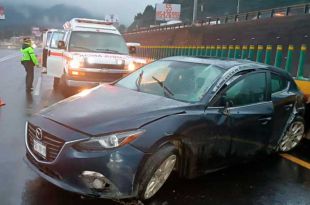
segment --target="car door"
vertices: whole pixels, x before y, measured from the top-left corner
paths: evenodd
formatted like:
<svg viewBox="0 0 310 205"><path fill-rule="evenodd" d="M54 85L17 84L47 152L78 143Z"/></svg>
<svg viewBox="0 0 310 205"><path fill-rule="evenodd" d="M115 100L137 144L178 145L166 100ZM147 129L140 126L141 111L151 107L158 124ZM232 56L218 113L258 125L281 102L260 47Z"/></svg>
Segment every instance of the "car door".
<svg viewBox="0 0 310 205"><path fill-rule="evenodd" d="M219 124L222 119L222 125L220 129L225 129L224 133L226 134L220 137L229 137L231 141L229 156L232 161L236 160L238 161L249 158L265 150L272 135L273 105L270 96L267 84L267 73L263 71L258 72L250 72L238 78L217 94L213 106L219 107L221 113L218 118Z"/></svg>
<svg viewBox="0 0 310 205"><path fill-rule="evenodd" d="M274 110L274 116L275 120L273 126L273 136L271 140L270 139L270 144L274 146L277 145L278 141L281 137L288 121L293 111L294 106L296 99L296 95L294 92L290 92L289 87L290 85L289 80L279 74L272 72L270 72L270 77L271 97L273 102Z"/></svg>
<svg viewBox="0 0 310 205"><path fill-rule="evenodd" d="M60 31L53 32L50 42L47 57L47 74L51 76L59 78L62 76L64 67L63 66L63 54L64 50L60 49L57 48L58 41L65 39L64 38L65 33Z"/></svg>
<svg viewBox="0 0 310 205"><path fill-rule="evenodd" d="M44 34L43 39L43 46L42 61L42 67L46 68L47 66L47 57L49 49L49 45L52 33L52 31L48 31Z"/></svg>

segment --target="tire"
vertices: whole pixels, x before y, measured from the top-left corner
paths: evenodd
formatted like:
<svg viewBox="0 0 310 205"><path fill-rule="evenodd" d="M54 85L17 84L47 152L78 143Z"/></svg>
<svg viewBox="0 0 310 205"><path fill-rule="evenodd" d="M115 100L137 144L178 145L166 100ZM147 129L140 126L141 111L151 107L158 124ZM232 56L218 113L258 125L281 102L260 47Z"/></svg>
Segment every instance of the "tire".
<svg viewBox="0 0 310 205"><path fill-rule="evenodd" d="M59 87L60 82L60 78L54 77L53 86L54 90L57 90Z"/></svg>
<svg viewBox="0 0 310 205"><path fill-rule="evenodd" d="M301 117L296 117L290 124L287 128L280 141L277 149L280 152L288 152L292 150L298 146L304 136L305 132L305 126L304 119Z"/></svg>
<svg viewBox="0 0 310 205"><path fill-rule="evenodd" d="M152 155L150 157L143 166L141 174L139 179L141 180L138 185L138 198L142 200L146 200L154 196L166 181L172 172L176 164L177 158L178 156L176 148L172 145L168 144L170 145L165 145ZM161 176L161 183L155 183L155 185L152 190L152 182L156 182L154 180L160 178L157 176ZM165 166L166 168L165 172L159 170Z"/></svg>
<svg viewBox="0 0 310 205"><path fill-rule="evenodd" d="M61 76L60 81L60 87L62 91L62 92L66 92L68 87L66 80L66 74L65 73Z"/></svg>

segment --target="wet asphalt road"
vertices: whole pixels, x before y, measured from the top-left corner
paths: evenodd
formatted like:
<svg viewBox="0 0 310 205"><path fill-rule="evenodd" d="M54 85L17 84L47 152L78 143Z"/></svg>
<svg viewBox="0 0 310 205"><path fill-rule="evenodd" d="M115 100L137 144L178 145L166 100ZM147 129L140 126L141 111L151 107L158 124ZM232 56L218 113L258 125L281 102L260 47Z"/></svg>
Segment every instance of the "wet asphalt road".
<svg viewBox="0 0 310 205"><path fill-rule="evenodd" d="M23 159L25 153L24 138L24 129L25 123L30 116L45 107L65 98L62 94L52 91L52 78L41 74L37 68L34 86L35 88L40 77L41 83L33 94L26 95L24 82L25 72L19 61L18 51L0 49L0 97L8 104L0 109L0 205L15 205L22 204L26 205L83 204L118 204L112 200L90 199L83 199L78 195L67 192L60 189L42 179L26 166ZM228 205L232 204L245 205L310 205L310 170L277 155L273 155L245 164L240 164L225 170L192 180L180 179L173 175L156 196L143 204L155 205L182 204L197 204ZM310 163L310 142L307 141L291 154L305 161Z"/></svg>

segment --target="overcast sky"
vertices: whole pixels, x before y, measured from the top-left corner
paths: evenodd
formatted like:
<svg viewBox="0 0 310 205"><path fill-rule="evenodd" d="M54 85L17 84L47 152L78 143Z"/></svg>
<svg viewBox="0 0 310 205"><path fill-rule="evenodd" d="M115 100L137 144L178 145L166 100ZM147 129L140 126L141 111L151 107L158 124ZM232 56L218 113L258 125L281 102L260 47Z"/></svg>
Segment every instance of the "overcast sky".
<svg viewBox="0 0 310 205"><path fill-rule="evenodd" d="M164 0L1 0L0 2L11 3L32 4L34 5L48 7L57 4L64 4L78 6L85 9L95 15L110 14L114 14L118 16L121 22L126 24L130 24L133 20L134 15L139 12L142 12L147 5L154 5L157 3L162 3Z"/></svg>

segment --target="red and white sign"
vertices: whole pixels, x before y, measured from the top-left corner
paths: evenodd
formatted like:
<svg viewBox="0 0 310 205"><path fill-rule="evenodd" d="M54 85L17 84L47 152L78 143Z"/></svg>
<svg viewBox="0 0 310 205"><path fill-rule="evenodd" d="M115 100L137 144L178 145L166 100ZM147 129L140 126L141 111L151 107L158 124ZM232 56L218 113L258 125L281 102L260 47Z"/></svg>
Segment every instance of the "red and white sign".
<svg viewBox="0 0 310 205"><path fill-rule="evenodd" d="M181 5L179 4L156 4L156 20L161 21L165 21L178 20L180 19L181 11Z"/></svg>
<svg viewBox="0 0 310 205"><path fill-rule="evenodd" d="M5 18L5 12L4 8L0 6L0 20L4 20Z"/></svg>

